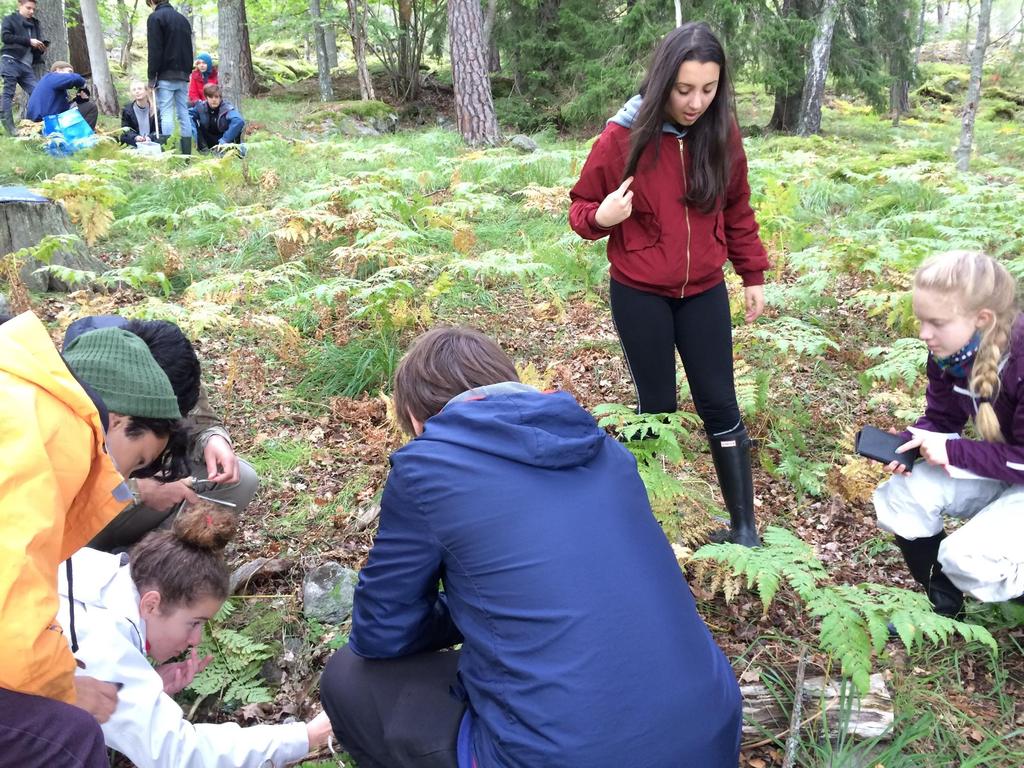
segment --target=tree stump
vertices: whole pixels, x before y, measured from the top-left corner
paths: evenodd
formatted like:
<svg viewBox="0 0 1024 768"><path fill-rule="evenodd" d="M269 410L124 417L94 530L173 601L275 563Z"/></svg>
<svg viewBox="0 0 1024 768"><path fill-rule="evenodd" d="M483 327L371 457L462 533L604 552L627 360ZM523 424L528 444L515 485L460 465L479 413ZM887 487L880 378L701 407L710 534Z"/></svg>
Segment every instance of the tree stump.
<svg viewBox="0 0 1024 768"><path fill-rule="evenodd" d="M60 204L18 187L0 187L0 257L22 249L36 246L47 236L71 234L77 234L64 208ZM102 273L109 269L108 265L90 254L84 241L80 240L54 256L51 263L80 270L87 270ZM71 290L72 286L47 273L34 273L43 263L35 259L29 259L19 268L19 276L23 284L33 292L59 291L64 292Z"/></svg>

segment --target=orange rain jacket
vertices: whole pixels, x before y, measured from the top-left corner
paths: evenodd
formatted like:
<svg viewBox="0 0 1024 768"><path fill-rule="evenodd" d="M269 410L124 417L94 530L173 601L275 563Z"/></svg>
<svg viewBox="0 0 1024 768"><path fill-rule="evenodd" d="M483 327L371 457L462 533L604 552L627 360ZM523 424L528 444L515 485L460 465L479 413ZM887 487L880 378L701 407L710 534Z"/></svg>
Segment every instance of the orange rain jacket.
<svg viewBox="0 0 1024 768"><path fill-rule="evenodd" d="M58 609L57 576L60 563L82 547L116 515L131 498L104 447L104 427L97 405L68 369L39 319L27 312L0 326L0 479L0 687L74 703L75 660L56 618Z"/></svg>

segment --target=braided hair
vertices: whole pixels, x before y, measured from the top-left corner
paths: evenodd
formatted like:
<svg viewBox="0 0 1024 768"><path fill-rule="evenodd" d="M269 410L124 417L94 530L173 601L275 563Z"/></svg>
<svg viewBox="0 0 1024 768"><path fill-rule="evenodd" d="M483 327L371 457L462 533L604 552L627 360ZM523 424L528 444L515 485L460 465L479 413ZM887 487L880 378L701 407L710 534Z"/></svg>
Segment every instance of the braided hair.
<svg viewBox="0 0 1024 768"><path fill-rule="evenodd" d="M944 293L954 301L959 311L967 314L984 310L990 311L994 319L981 330L981 340L971 371L970 386L979 401L975 422L981 437L991 442L1005 442L993 405L999 393L999 365L1010 344L1012 329L1020 311L1017 304L1015 280L1000 262L982 253L967 251L951 251L933 256L924 262L915 275L913 287Z"/></svg>

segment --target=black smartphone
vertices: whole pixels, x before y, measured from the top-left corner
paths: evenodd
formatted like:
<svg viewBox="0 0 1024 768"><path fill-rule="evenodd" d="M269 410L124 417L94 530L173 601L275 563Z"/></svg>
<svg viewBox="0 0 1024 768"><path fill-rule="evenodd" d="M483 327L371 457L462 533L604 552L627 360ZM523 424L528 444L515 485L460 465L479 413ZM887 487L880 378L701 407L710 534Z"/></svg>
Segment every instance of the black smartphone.
<svg viewBox="0 0 1024 768"><path fill-rule="evenodd" d="M920 455L917 448L899 453L895 450L907 440L899 434L893 434L871 426L863 426L857 435L855 447L856 454L887 464L895 460L901 463L909 470Z"/></svg>

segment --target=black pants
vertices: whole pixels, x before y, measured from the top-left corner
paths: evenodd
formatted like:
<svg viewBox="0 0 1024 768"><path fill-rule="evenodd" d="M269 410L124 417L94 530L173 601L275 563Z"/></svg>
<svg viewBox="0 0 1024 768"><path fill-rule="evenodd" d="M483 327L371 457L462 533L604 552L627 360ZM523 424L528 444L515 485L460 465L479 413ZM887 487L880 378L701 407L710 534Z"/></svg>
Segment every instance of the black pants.
<svg viewBox="0 0 1024 768"><path fill-rule="evenodd" d="M360 768L457 768L457 737L465 706L450 693L451 686L457 683L458 651L432 652L394 659L380 660L362 659L345 646L329 660L320 682L321 700L331 722L336 737Z"/></svg>
<svg viewBox="0 0 1024 768"><path fill-rule="evenodd" d="M0 114L4 114L11 109L17 86L21 85L27 98L31 95L37 83L33 68L21 61L8 57L0 57L0 77L3 81L2 92L0 96Z"/></svg>
<svg viewBox="0 0 1024 768"><path fill-rule="evenodd" d="M741 422L735 393L731 325L728 294L724 281L707 291L688 298L669 298L631 288L611 278L610 297L612 315L637 393L639 413L667 413L677 411L676 351L681 358L697 412L709 434L720 434L734 430Z"/></svg>

